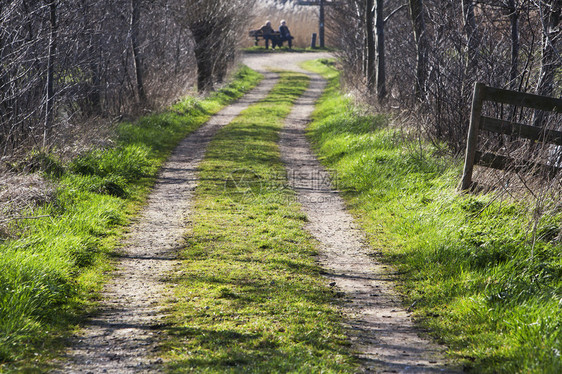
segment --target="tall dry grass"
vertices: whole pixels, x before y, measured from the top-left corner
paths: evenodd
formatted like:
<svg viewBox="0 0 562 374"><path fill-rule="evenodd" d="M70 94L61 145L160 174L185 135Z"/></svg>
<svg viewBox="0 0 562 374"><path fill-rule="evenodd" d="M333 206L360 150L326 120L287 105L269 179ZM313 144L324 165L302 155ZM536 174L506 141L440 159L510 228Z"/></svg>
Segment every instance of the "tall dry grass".
<svg viewBox="0 0 562 374"><path fill-rule="evenodd" d="M272 0L259 1L253 16L248 20L247 25L248 30L258 29L268 20L272 22L272 27L277 30L279 27L281 20L285 20L294 38L293 42L293 46L303 48L310 47L312 33L318 33L318 9L314 6L301 6L297 5L292 2L286 2L285 4L277 3ZM242 44L243 47L250 47L254 45L253 39L248 37Z"/></svg>

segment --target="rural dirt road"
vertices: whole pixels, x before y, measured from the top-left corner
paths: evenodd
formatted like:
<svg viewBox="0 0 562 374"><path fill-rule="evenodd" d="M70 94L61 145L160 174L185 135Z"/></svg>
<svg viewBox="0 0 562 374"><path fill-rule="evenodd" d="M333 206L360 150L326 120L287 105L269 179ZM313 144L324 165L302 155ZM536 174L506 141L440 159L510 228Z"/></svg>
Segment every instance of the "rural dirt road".
<svg viewBox="0 0 562 374"><path fill-rule="evenodd" d="M63 373L156 373L162 370L161 362L156 355L159 337L159 323L164 316L160 307L170 293L166 286L166 275L178 264L177 251L182 243L182 235L189 219L192 194L197 184L197 166L204 156L207 145L218 129L227 124L245 108L265 96L277 81L277 75L267 69L302 70L296 65L304 60L329 56L321 53L307 54L253 54L245 57L244 63L266 75L260 85L240 100L217 114L205 125L182 142L162 169L154 190L142 214L132 226L122 249L115 278L105 287L100 313L90 319L67 353L67 359L56 372ZM321 244L319 261L337 287L347 295L347 328L354 347L361 359L363 372L395 372L420 373L449 372L439 347L419 337L407 313L400 305L399 299L392 290L392 278L386 268L379 264L370 254L363 235L354 224L337 192L326 182L326 174L312 153L303 132L315 103L326 83L320 76L307 73L311 76L311 85L295 106L281 135L281 151L304 211L308 215L310 223L308 229Z"/></svg>

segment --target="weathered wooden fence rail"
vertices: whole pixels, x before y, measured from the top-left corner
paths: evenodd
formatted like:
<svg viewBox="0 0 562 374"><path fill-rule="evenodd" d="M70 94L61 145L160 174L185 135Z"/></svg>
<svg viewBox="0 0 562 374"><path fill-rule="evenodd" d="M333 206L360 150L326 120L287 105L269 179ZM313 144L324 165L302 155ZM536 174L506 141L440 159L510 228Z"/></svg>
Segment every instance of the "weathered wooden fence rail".
<svg viewBox="0 0 562 374"><path fill-rule="evenodd" d="M500 134L509 135L549 144L562 146L562 132L554 130L523 124L516 123L486 116L482 116L482 108L485 101L512 105L518 107L524 107L538 110L562 113L562 100L555 98L489 87L481 83L475 83L472 106L463 174L460 189L465 191L472 186L472 177L474 165L476 165L503 170L509 169L518 172L529 170L540 170L552 174L560 170L558 167L529 161L522 163L509 157L489 152L482 152L477 149L480 129Z"/></svg>

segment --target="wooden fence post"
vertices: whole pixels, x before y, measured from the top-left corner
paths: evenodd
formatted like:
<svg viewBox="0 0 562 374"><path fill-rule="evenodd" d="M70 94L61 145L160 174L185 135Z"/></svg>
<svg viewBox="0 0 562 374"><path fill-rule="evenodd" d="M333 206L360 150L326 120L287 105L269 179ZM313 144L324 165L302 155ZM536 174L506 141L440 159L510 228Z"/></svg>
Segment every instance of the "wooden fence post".
<svg viewBox="0 0 562 374"><path fill-rule="evenodd" d="M516 160L498 150L494 152L488 152L477 149L479 134L480 130L504 135L515 136L519 138L551 145L562 146L562 131L517 123L499 118L494 118L482 115L483 101L487 101L549 112L562 113L562 99L555 98L485 86L481 83L475 83L468 135L464 168L462 178L459 189L464 192L472 187L473 168L475 164L485 167L506 171L518 172L546 172L550 178L562 173L562 166L555 159L553 164L552 158L546 163L527 161L521 164L521 160Z"/></svg>
<svg viewBox="0 0 562 374"><path fill-rule="evenodd" d="M486 91L486 86L482 83L476 83L474 89L471 114L465 159L462 181L460 189L463 190L468 190L472 183L472 176L477 143L482 109L483 101L485 99Z"/></svg>

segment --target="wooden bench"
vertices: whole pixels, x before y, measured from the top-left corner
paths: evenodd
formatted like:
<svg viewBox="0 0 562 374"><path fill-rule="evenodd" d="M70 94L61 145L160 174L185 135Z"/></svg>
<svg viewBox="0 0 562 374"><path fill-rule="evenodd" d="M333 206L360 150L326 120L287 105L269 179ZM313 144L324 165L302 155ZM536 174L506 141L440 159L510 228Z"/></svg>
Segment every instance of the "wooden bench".
<svg viewBox="0 0 562 374"><path fill-rule="evenodd" d="M261 40L265 40L263 36L263 34L261 30L250 30L249 33L249 37L253 37L254 39L254 45L258 47L260 39ZM281 36L279 32L274 32L270 34L272 43L272 48L274 48L278 46L281 47L282 45Z"/></svg>

